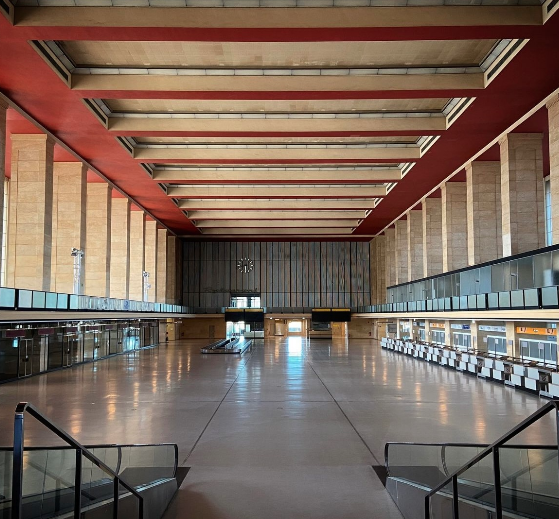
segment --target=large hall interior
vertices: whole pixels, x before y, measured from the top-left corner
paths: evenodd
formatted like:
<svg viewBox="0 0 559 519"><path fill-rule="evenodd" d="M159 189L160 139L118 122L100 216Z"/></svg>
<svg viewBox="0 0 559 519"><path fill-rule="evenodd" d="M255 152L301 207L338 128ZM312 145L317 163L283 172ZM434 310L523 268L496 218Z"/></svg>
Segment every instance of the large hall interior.
<svg viewBox="0 0 559 519"><path fill-rule="evenodd" d="M559 515L559 363L557 352L559 306L559 0L0 0L0 519L556 519Z"/></svg>

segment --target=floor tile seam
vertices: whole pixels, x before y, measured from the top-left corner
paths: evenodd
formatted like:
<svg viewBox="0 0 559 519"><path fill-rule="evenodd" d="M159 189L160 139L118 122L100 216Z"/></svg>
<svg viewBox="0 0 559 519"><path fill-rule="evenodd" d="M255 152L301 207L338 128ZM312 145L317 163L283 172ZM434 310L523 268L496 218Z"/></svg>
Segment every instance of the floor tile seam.
<svg viewBox="0 0 559 519"><path fill-rule="evenodd" d="M310 362L309 361L309 365L315 374L331 397L333 401L352 428L363 444L369 452L372 457L379 466L385 465L379 461L377 457L372 450L363 437L359 432L356 427L350 419L334 396L326 385L322 379L318 374Z"/></svg>
<svg viewBox="0 0 559 519"><path fill-rule="evenodd" d="M241 367L235 379L231 384L229 388L219 403L206 424L190 450L186 456L181 463L181 465L184 465L192 454L215 416L231 390L235 384L240 375L252 358L253 354L253 351L251 351L245 363Z"/></svg>

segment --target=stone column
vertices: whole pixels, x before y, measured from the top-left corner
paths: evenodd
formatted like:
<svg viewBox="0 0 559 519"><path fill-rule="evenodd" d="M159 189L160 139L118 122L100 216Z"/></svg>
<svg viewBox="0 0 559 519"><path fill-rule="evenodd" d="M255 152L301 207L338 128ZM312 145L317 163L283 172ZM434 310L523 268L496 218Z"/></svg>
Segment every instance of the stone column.
<svg viewBox="0 0 559 519"><path fill-rule="evenodd" d="M422 219L423 259L423 277L427 277L439 274L443 272L442 226L442 203L441 198L425 198L422 202Z"/></svg>
<svg viewBox="0 0 559 519"><path fill-rule="evenodd" d="M487 351L487 345L484 343L478 344L478 323L474 321L473 320L470 324L471 344L472 348L477 349L481 351Z"/></svg>
<svg viewBox="0 0 559 519"><path fill-rule="evenodd" d="M143 273L145 269L145 216L143 211L133 210L130 214L130 250L129 273L129 296L130 300L143 301Z"/></svg>
<svg viewBox="0 0 559 519"><path fill-rule="evenodd" d="M167 277L167 229L157 229L157 275L156 302L162 303L166 303Z"/></svg>
<svg viewBox="0 0 559 519"><path fill-rule="evenodd" d="M408 281L408 225L406 220L398 220L395 225L396 235L396 284L404 283Z"/></svg>
<svg viewBox="0 0 559 519"><path fill-rule="evenodd" d="M129 299L129 272L130 250L129 246L130 234L130 201L126 198L113 198L111 201L111 243L110 266L110 298Z"/></svg>
<svg viewBox="0 0 559 519"><path fill-rule="evenodd" d="M0 203L0 250L2 245L3 233L8 230L3 228L4 212L4 195L5 173L6 147L6 132L7 134L6 119L8 105L4 100L0 98ZM2 249L2 255L4 252Z"/></svg>
<svg viewBox="0 0 559 519"><path fill-rule="evenodd" d="M374 262L374 276L372 280L372 304L382 304L386 302L386 235L379 235L372 241L373 253L372 258Z"/></svg>
<svg viewBox="0 0 559 519"><path fill-rule="evenodd" d="M8 260L7 285L18 288L50 291L51 273L52 222L53 188L53 165L54 141L46 135L40 134L12 135L12 156L8 244Z"/></svg>
<svg viewBox="0 0 559 519"><path fill-rule="evenodd" d="M385 237L385 248L386 258L385 262L386 280L386 286L387 288L396 284L396 253L395 228L389 228L384 231ZM389 300L386 302L390 303L393 301Z"/></svg>
<svg viewBox="0 0 559 519"><path fill-rule="evenodd" d="M444 323L445 329L444 327L445 333L445 345L448 346L452 346L453 344L453 338L451 324L449 320L445 320Z"/></svg>
<svg viewBox="0 0 559 519"><path fill-rule="evenodd" d="M549 148L550 170L551 209L552 240L552 244L559 244L559 95L557 95L547 104L549 127Z"/></svg>
<svg viewBox="0 0 559 519"><path fill-rule="evenodd" d="M148 301L152 302L156 302L157 286L157 261L158 241L157 222L151 219L146 219L145 226L145 249L144 258L145 266L144 264L145 271L149 272L150 276L148 281L151 286L148 292Z"/></svg>
<svg viewBox="0 0 559 519"><path fill-rule="evenodd" d="M84 251L86 242L86 210L87 168L82 162L55 162L53 170L52 245L51 260L52 264L51 281L51 291L74 294L74 257L70 254L73 247ZM82 265L79 293L83 293L85 261Z"/></svg>
<svg viewBox="0 0 559 519"><path fill-rule="evenodd" d="M89 183L87 189L86 216L85 274L85 294L100 297L110 297L110 282L111 244L111 217L112 187L105 183Z"/></svg>
<svg viewBox="0 0 559 519"><path fill-rule="evenodd" d="M501 206L501 167L499 162L492 162L474 161L466 166L467 188L467 199L468 265L474 265L497 259L502 257L502 229Z"/></svg>
<svg viewBox="0 0 559 519"><path fill-rule="evenodd" d="M407 237L408 255L408 281L417 280L423 278L423 235L422 214L422 210L410 210L407 214Z"/></svg>
<svg viewBox="0 0 559 519"><path fill-rule="evenodd" d="M519 345L517 340L516 331L516 323L513 321L505 321L506 334L506 338L507 356L520 357Z"/></svg>
<svg viewBox="0 0 559 519"><path fill-rule="evenodd" d="M443 262L443 272L446 272L462 268L467 266L467 255L468 251L467 244L467 221L466 194L467 190L465 182L446 182L441 189L442 196L441 200L442 210L442 240Z"/></svg>
<svg viewBox="0 0 559 519"><path fill-rule="evenodd" d="M167 239L167 284L166 303L171 304L178 304L178 294L179 286L178 288L177 266L178 248L180 244L178 238L170 235Z"/></svg>
<svg viewBox="0 0 559 519"><path fill-rule="evenodd" d="M536 249L545 246L545 221L544 206L542 134L509 134L500 141L501 163L501 192L503 256L509 256Z"/></svg>

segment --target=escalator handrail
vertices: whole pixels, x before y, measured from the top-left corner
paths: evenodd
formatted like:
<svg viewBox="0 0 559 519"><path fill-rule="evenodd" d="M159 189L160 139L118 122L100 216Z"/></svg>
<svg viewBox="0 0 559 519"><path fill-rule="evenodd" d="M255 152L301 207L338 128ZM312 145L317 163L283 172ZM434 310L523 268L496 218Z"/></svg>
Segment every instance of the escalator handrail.
<svg viewBox="0 0 559 519"><path fill-rule="evenodd" d="M174 460L173 473L172 477L175 477L178 466L178 445L174 443L148 443L144 444L88 444L84 446L87 450L109 448L118 448L119 458L117 464L116 474L120 474L122 451L123 448L137 447L141 448L146 447L168 447L172 446L174 449ZM53 450L68 450L74 448L69 445L59 445L57 446L34 446L24 447L24 451L28 452L30 451ZM13 452L13 447L0 447L0 452Z"/></svg>
<svg viewBox="0 0 559 519"><path fill-rule="evenodd" d="M390 476L389 450L391 446L400 446L398 445L412 446L441 447L441 462L446 475L450 476L446 468L445 449L449 447L484 448L488 448L491 444L482 444L462 442L445 442L441 443L435 442L386 442L384 450L385 466L388 476ZM557 450L557 445L545 445L523 444L510 444L501 446L501 448L510 449L530 449L553 450Z"/></svg>
<svg viewBox="0 0 559 519"><path fill-rule="evenodd" d="M29 414L70 446L76 450L76 476L74 518L81 518L81 456L83 456L103 471L112 476L114 483L113 517L118 518L119 485L123 487L138 499L138 519L143 519L143 496L131 486L120 476L64 430L47 418L29 402L20 402L15 409L13 458L12 489L12 519L22 519L23 479L24 427L24 417L25 411Z"/></svg>
<svg viewBox="0 0 559 519"><path fill-rule="evenodd" d="M458 519L458 476L468 470L480 461L491 454L493 455L494 459L493 467L494 471L495 491L495 506L496 514L498 519L502 517L502 510L499 459L499 450L506 443L553 410L557 413L559 421L559 400L555 399L546 404L490 445L464 465L458 469L425 496L425 519L430 519L430 498L448 485L452 483L453 495L453 505L454 517ZM559 443L556 448L559 450Z"/></svg>

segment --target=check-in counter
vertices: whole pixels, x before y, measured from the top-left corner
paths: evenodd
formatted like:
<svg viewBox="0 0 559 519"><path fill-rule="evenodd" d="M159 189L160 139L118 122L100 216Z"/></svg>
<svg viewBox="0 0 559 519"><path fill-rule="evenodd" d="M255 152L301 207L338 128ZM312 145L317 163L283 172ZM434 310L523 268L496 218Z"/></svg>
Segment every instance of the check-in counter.
<svg viewBox="0 0 559 519"><path fill-rule="evenodd" d="M548 384L548 390L550 394L554 397L555 397L559 398L559 373L555 372L554 372L552 373L551 374L551 383Z"/></svg>

